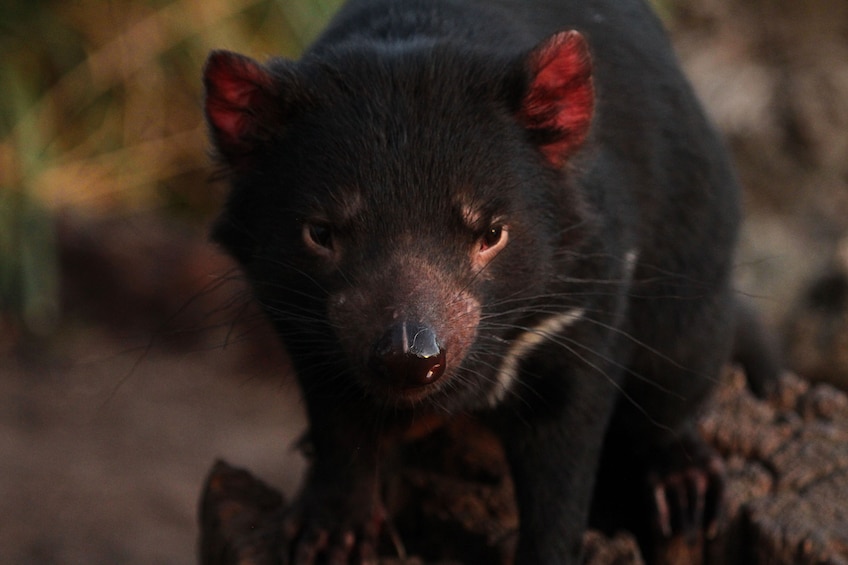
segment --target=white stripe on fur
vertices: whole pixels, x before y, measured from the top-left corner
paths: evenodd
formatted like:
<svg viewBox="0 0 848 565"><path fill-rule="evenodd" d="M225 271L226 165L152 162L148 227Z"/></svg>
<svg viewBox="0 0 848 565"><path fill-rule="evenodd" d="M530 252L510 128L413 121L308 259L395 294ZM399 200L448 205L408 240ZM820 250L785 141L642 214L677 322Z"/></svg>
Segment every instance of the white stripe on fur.
<svg viewBox="0 0 848 565"><path fill-rule="evenodd" d="M489 397L489 406L495 406L503 400L511 388L517 376L520 362L524 358L538 346L545 341L553 338L561 331L579 321L585 314L585 308L573 308L565 312L552 315L544 319L539 323L518 336L512 343L502 362L501 367L497 375L497 382L494 389Z"/></svg>

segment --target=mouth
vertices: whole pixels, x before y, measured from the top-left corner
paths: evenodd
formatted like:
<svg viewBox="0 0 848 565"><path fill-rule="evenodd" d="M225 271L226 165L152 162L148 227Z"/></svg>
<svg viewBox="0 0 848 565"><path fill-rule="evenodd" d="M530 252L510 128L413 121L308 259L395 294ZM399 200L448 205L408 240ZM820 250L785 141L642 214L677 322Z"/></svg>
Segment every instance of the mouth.
<svg viewBox="0 0 848 565"><path fill-rule="evenodd" d="M420 378L419 377L407 379L402 382L388 381L380 375L370 370L365 377L367 393L381 402L395 405L409 407L420 404L444 389L437 381L447 381L450 377L444 374L444 363L441 368L437 369L439 376L435 376Z"/></svg>

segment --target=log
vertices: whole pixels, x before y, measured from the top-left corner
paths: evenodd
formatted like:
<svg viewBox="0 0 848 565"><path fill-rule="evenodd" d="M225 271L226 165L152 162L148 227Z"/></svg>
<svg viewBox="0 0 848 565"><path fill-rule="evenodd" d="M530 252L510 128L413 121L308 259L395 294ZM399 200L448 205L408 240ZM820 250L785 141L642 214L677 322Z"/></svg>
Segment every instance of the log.
<svg viewBox="0 0 848 565"><path fill-rule="evenodd" d="M710 539L685 540L681 538L658 540L653 552L658 565L848 565L848 396L827 385L812 385L790 373L783 376L767 399L758 399L747 389L742 371L731 370L699 423L703 436L723 457L728 471L725 509L718 533ZM464 419L418 442L401 454L399 469L385 485L385 499L392 518L388 523L380 565L463 565L511 563L518 523L508 471L496 439L472 422ZM203 488L200 510L200 564L209 565L278 564L281 551L280 523L287 504L280 494L249 473L219 461L214 465ZM591 530L584 535L585 565L643 565L635 538L625 531L609 537Z"/></svg>
<svg viewBox="0 0 848 565"><path fill-rule="evenodd" d="M708 442L717 448L725 459L728 471L728 488L725 530L713 546L709 563L802 565L825 564L848 565L848 396L828 384L813 385L791 374L783 375L773 393L765 402L755 398L746 390L742 373L736 371L720 390L710 411L701 421L701 429Z"/></svg>

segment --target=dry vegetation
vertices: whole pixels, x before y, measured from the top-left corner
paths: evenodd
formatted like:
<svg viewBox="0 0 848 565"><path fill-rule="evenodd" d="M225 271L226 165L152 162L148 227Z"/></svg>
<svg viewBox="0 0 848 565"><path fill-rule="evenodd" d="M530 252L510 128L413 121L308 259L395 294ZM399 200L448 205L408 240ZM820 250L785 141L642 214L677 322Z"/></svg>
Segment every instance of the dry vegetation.
<svg viewBox="0 0 848 565"><path fill-rule="evenodd" d="M339 0L309 0L278 2L263 0L104 0L17 2L0 5L2 67L0 71L0 231L0 301L7 318L14 317L28 332L43 333L54 330L59 316L56 225L57 215L88 216L123 215L153 210L192 219L206 218L220 197L207 182L209 174L200 104L201 97L200 68L211 48L234 48L263 58L272 54L295 56L303 44L315 35L338 4Z"/></svg>

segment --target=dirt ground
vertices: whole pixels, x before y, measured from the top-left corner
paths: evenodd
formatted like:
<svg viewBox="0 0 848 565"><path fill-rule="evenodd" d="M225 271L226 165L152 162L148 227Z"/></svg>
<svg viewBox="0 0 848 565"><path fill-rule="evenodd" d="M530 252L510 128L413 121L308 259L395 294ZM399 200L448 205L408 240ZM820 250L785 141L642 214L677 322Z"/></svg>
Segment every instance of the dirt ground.
<svg viewBox="0 0 848 565"><path fill-rule="evenodd" d="M221 336L207 336L208 342L195 345L194 350L146 349L147 338L121 339L114 336L114 329L90 328L67 331L48 347L21 343L0 353L0 564L182 564L195 562L197 496L204 477L216 457L247 464L269 482L289 493L296 487L303 463L291 446L303 429L302 413L292 380L282 377L285 367L251 363L240 343L221 348Z"/></svg>

